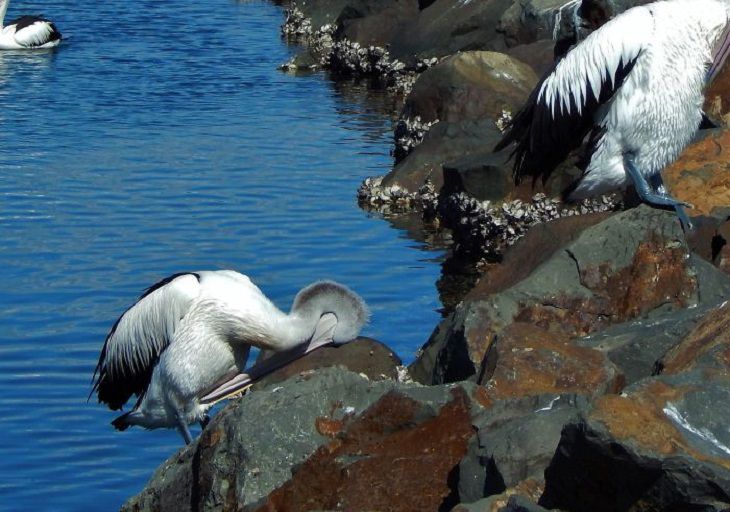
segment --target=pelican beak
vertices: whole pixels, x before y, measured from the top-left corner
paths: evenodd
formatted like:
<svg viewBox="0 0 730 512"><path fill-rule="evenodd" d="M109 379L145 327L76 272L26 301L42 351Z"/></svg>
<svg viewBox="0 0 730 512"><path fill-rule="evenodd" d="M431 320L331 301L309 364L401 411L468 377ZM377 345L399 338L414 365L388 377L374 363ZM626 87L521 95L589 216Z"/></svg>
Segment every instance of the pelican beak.
<svg viewBox="0 0 730 512"><path fill-rule="evenodd" d="M712 63L708 71L706 79L707 84L710 84L714 80L721 69L730 52L730 23L729 21L721 35L712 56L713 58Z"/></svg>
<svg viewBox="0 0 730 512"><path fill-rule="evenodd" d="M232 397L241 393L259 379L321 347L335 343L333 337L335 328L337 324L337 317L331 313L325 313L320 319L309 342L298 345L288 350L276 353L250 367L247 371L233 375L229 374L216 384L213 388L209 390L198 400L201 405L212 405L227 398Z"/></svg>

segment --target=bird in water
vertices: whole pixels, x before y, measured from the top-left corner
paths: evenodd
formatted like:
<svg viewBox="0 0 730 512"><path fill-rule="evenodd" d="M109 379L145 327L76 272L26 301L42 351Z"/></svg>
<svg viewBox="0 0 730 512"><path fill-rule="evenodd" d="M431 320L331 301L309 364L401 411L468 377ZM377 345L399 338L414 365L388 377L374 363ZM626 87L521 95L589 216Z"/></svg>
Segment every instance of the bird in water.
<svg viewBox="0 0 730 512"><path fill-rule="evenodd" d="M97 392L98 401L117 411L135 394L137 400L132 410L116 418L112 423L119 431L135 425L147 428L178 428L186 443L193 441L188 425L199 421L205 427L208 410L214 402L239 390L253 380L323 344L346 342L356 337L368 319L368 309L360 297L343 285L330 281L320 281L307 286L298 293L288 314L279 310L247 276L231 270L219 270L175 274L150 287L115 323L105 341L94 373L92 393ZM251 345L271 355L244 373Z"/></svg>
<svg viewBox="0 0 730 512"><path fill-rule="evenodd" d="M4 22L5 15L9 4L9 0L0 0L0 50L32 49L51 48L56 46L61 43L62 35L53 22L45 19L41 16L25 15L6 24Z"/></svg>
<svg viewBox="0 0 730 512"><path fill-rule="evenodd" d="M654 206L674 208L684 228L690 230L691 224L684 210L689 205L670 196L662 182L661 171L676 159L691 140L701 122L705 86L713 80L724 63L730 50L730 6L724 0L667 0L632 8L610 20L569 51L540 81L522 109L514 116L504 136L494 149L498 151L515 142L513 177L518 184L525 175L545 182L558 164L587 140L585 153L578 165L582 171L582 175L563 192L564 199L574 201L633 185L641 200Z"/></svg>

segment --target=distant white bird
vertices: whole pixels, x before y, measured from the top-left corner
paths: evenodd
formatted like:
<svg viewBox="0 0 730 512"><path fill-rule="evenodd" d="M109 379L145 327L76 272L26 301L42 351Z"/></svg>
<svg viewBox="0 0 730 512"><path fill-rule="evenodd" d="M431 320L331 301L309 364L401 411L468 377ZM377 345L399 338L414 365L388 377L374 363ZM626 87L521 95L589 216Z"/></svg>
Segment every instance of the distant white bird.
<svg viewBox="0 0 730 512"><path fill-rule="evenodd" d="M729 6L724 0L670 0L657 2L630 9L609 21L568 52L540 82L521 111L515 115L507 132L495 149L500 151L514 141L514 177L517 183L525 176L546 180L557 165L588 138L587 151L580 165L584 173L563 193L566 199L577 200L633 185L642 201L655 205L675 208L684 227L692 227L682 207L689 205L669 196L663 184L660 172L677 158L691 140L701 122L704 86L714 78L726 59L730 46Z"/></svg>
<svg viewBox="0 0 730 512"><path fill-rule="evenodd" d="M216 400L240 389L253 379L323 343L348 341L356 337L368 318L368 310L362 299L343 285L329 281L321 281L304 288L297 294L289 314L282 313L248 277L234 271L223 270L176 274L152 286L117 320L106 339L94 375L92 394L96 391L100 402L105 403L113 410L121 409L133 394L139 397L133 409L115 419L112 424L121 431L135 424L146 428L177 427L188 444L192 439L188 427L190 423L207 421L206 412ZM251 345L272 352L288 351L279 358L275 356L255 365L252 374L243 374Z"/></svg>
<svg viewBox="0 0 730 512"><path fill-rule="evenodd" d="M51 21L47 20L40 16L26 15L10 22L6 25L4 22L5 15L9 4L9 0L0 0L0 50L28 49L49 48L57 46L61 41L62 35Z"/></svg>

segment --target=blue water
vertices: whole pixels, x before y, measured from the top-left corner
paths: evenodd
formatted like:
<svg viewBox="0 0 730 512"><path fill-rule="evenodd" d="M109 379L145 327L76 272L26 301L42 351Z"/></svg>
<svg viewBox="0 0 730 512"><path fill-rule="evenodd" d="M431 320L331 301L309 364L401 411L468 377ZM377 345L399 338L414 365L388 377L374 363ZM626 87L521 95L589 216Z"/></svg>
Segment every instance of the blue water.
<svg viewBox="0 0 730 512"><path fill-rule="evenodd" d="M12 2L9 17L43 10L69 38L56 52L0 53L0 266L3 270L0 303L0 510L113 510L142 488L154 469L182 444L176 431L114 431L109 423L116 414L86 399L99 349L112 323L145 287L172 273L186 270L232 268L247 274L281 307L287 309L298 288L325 277L344 282L360 293L372 307L373 319L363 333L386 342L408 362L439 320L435 282L439 274L437 256L386 223L357 209L354 192L364 177L385 172L389 166L390 121L387 116L367 108L319 74L296 78L275 69L295 51L280 41L281 9L269 3L214 0L198 3L183 0L104 2L49 0L41 3Z"/></svg>

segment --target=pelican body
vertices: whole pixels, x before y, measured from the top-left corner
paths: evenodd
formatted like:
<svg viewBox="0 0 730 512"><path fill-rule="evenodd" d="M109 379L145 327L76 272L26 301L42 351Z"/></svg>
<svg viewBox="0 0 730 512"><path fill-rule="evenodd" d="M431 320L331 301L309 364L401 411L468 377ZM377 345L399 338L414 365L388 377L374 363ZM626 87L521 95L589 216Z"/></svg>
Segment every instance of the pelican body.
<svg viewBox="0 0 730 512"><path fill-rule="evenodd" d="M516 114L508 131L494 150L499 150L514 142L514 178L517 183L526 175L546 181L554 168L587 139L586 153L579 165L584 173L563 194L567 200L577 200L634 185L640 198L650 204L675 208L684 226L691 226L682 207L687 205L669 196L664 188L660 172L677 158L691 140L701 122L705 83L713 79L724 62L728 52L728 4L721 0L668 0L632 8L609 21L568 52L540 82L521 111Z"/></svg>
<svg viewBox="0 0 730 512"><path fill-rule="evenodd" d="M5 15L9 4L9 0L0 0L0 50L37 49L54 47L61 43L62 35L53 22L45 19L41 16L23 16L6 24L4 22Z"/></svg>
<svg viewBox="0 0 730 512"><path fill-rule="evenodd" d="M210 399L211 391L219 388L231 393L252 380L239 378L245 369L251 345L258 347L268 354L285 351L310 343L344 342L355 338L369 316L363 300L348 288L330 281L317 282L299 291L289 314L281 312L247 276L228 270L175 274L150 287L117 321L106 338L94 375L95 380L92 392L96 391L99 400L113 410L121 409L133 394L139 397L133 409L114 420L112 424L121 431L135 424L149 429L177 427L188 444L191 440L188 424L207 421L207 411L215 400ZM256 376L260 376L272 370L270 365Z"/></svg>

